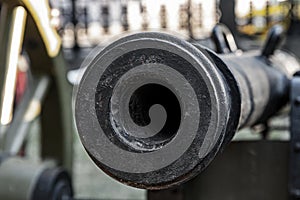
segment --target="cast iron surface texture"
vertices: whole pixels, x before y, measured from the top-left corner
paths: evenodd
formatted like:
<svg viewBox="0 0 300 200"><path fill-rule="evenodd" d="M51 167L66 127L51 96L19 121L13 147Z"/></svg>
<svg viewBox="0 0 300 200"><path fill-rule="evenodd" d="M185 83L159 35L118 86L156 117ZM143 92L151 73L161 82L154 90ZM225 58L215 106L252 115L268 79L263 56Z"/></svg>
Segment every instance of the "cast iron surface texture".
<svg viewBox="0 0 300 200"><path fill-rule="evenodd" d="M261 57L258 52L245 53L240 56L232 55L221 57L201 47L196 47L186 42L171 36L159 33L140 33L118 40L101 51L89 65L78 87L75 105L75 114L78 131L82 142L89 155L100 168L108 174L119 181L135 187L151 189L161 189L187 181L202 171L213 159L219 150L229 143L238 127L254 124L265 120L287 102L288 97L286 89L289 82L288 78L281 71L271 67L271 63L266 59Z"/></svg>
<svg viewBox="0 0 300 200"><path fill-rule="evenodd" d="M76 120L81 139L88 153L98 166L112 176L120 181L136 187L156 189L166 187L186 180L197 174L211 161L221 146L226 130L227 124L232 122L229 116L234 115L231 111L231 92L237 91L237 84L234 84L235 90L230 90L224 78L216 67L211 61L205 50L200 51L190 44L168 35L153 33L144 33L127 37L116 42L106 48L91 62L80 84L75 105ZM143 111L156 104L164 106L166 114L173 114L165 104L163 97L172 104L178 100L180 107L180 121L174 127L166 118L166 125L157 134L150 129L148 136L133 134L124 129L122 115L128 107L135 107ZM135 90L151 84L162 86L175 95L175 100L164 95L166 93L151 89L144 92L151 96L138 95L133 102L138 102L145 99L143 104L129 102ZM143 115L132 119L133 121L145 123L146 127L141 125L138 129L131 129L134 133L147 127L147 116ZM118 97L129 103L125 107L117 105L125 103L112 101L118 93L113 91L123 91L123 95ZM134 122L126 121L134 127ZM239 114L239 106L235 109ZM126 85L130 88L121 88ZM155 100L145 101L150 98ZM121 78L128 75L126 79Z"/></svg>
<svg viewBox="0 0 300 200"><path fill-rule="evenodd" d="M277 112L286 104L289 98L289 90L290 80L287 73L283 67L275 65L278 63L272 63L271 61L260 55L260 51L251 51L238 56L233 54L220 56L233 73L240 87L241 96L242 96L240 128L266 122L269 118Z"/></svg>

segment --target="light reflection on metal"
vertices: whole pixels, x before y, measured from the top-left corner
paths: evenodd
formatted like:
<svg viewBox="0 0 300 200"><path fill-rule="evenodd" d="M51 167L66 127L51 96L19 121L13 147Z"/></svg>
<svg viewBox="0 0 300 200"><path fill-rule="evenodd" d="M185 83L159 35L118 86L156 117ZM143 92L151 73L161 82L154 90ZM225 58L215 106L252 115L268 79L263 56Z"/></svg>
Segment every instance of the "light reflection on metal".
<svg viewBox="0 0 300 200"><path fill-rule="evenodd" d="M49 4L48 0L38 0L40 1L32 0L21 0L21 1L29 11L33 18L36 24L44 42L46 47L47 52L50 57L56 57L60 49L61 44L61 40L54 27L51 26L50 17L50 11Z"/></svg>
<svg viewBox="0 0 300 200"><path fill-rule="evenodd" d="M27 15L26 11L23 7L19 6L14 9L13 17L12 33L11 37L9 39L9 45L10 47L7 53L7 60L8 60L6 69L7 70L4 83L4 87L2 99L1 112L1 124L4 125L9 124L12 118L12 114L14 101L14 98L16 83L17 68L18 60L22 46L24 34L24 29Z"/></svg>

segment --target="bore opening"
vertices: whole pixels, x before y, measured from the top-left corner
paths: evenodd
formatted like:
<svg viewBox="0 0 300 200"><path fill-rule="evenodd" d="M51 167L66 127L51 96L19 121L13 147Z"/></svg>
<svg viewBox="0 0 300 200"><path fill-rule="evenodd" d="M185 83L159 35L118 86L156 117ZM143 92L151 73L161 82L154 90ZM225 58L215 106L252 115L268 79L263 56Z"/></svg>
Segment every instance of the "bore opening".
<svg viewBox="0 0 300 200"><path fill-rule="evenodd" d="M129 106L129 112L132 119L135 124L141 127L145 128L149 131L152 132L148 138L152 139L147 142L149 144L153 142L156 143L164 143L170 141L176 134L179 128L181 120L181 108L178 99L174 93L168 88L162 85L158 84L146 84L137 89L132 95L130 99Z"/></svg>

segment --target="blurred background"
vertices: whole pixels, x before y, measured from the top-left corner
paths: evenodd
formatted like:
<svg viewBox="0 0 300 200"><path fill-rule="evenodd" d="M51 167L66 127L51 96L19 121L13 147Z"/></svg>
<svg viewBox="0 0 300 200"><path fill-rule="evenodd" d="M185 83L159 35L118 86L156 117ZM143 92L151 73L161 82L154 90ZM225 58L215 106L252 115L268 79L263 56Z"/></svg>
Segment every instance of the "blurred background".
<svg viewBox="0 0 300 200"><path fill-rule="evenodd" d="M98 44L102 41L127 31L131 32L140 31L169 31L178 33L187 38L202 39L209 37L212 29L215 24L219 22L222 15L232 15L231 10L226 11L229 13L221 13L219 0L213 0L209 1L201 0L176 0L172 1L164 0L159 1L135 0L79 0L75 1L61 0L51 0L52 12L52 24L57 27L63 39L65 48L71 48L75 46L84 47L94 46ZM236 0L234 9L235 21L238 31L247 35L259 35L265 33L269 27L277 23L281 23L287 28L290 22L290 10L292 6L294 17L299 17L299 1L275 0ZM230 1L225 4L230 4Z"/></svg>
<svg viewBox="0 0 300 200"><path fill-rule="evenodd" d="M91 48L112 40L125 33L132 33L142 31L158 31L169 32L187 40L202 41L204 45L209 46L207 39L210 37L213 27L220 22L225 23L233 33L237 40L242 36L241 45L241 49L255 48L260 45L270 27L276 24L281 24L288 30L292 21L297 21L300 16L299 6L300 4L298 0L233 0L228 1L212 0L208 1L202 0L152 0L78 0L74 1L68 0L50 0L52 11L52 25L58 30L63 42L66 58L70 63L72 69L79 67L83 58L89 53Z"/></svg>

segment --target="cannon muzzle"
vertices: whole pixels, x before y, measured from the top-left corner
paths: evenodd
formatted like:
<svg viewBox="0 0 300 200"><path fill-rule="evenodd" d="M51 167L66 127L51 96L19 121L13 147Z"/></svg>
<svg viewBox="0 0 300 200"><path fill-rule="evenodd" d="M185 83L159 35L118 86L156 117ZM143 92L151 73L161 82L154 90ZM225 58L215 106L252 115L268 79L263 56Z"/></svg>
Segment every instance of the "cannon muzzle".
<svg viewBox="0 0 300 200"><path fill-rule="evenodd" d="M109 175L123 183L139 188L156 189L165 188L188 180L203 171L225 145L229 143L238 129L265 121L288 102L289 74L271 59L262 55L260 51L236 54L218 55L203 47L192 44L172 36L160 33L140 33L120 39L103 49L90 63L77 89L75 105L75 115L77 128L82 142L86 150L96 165Z"/></svg>

